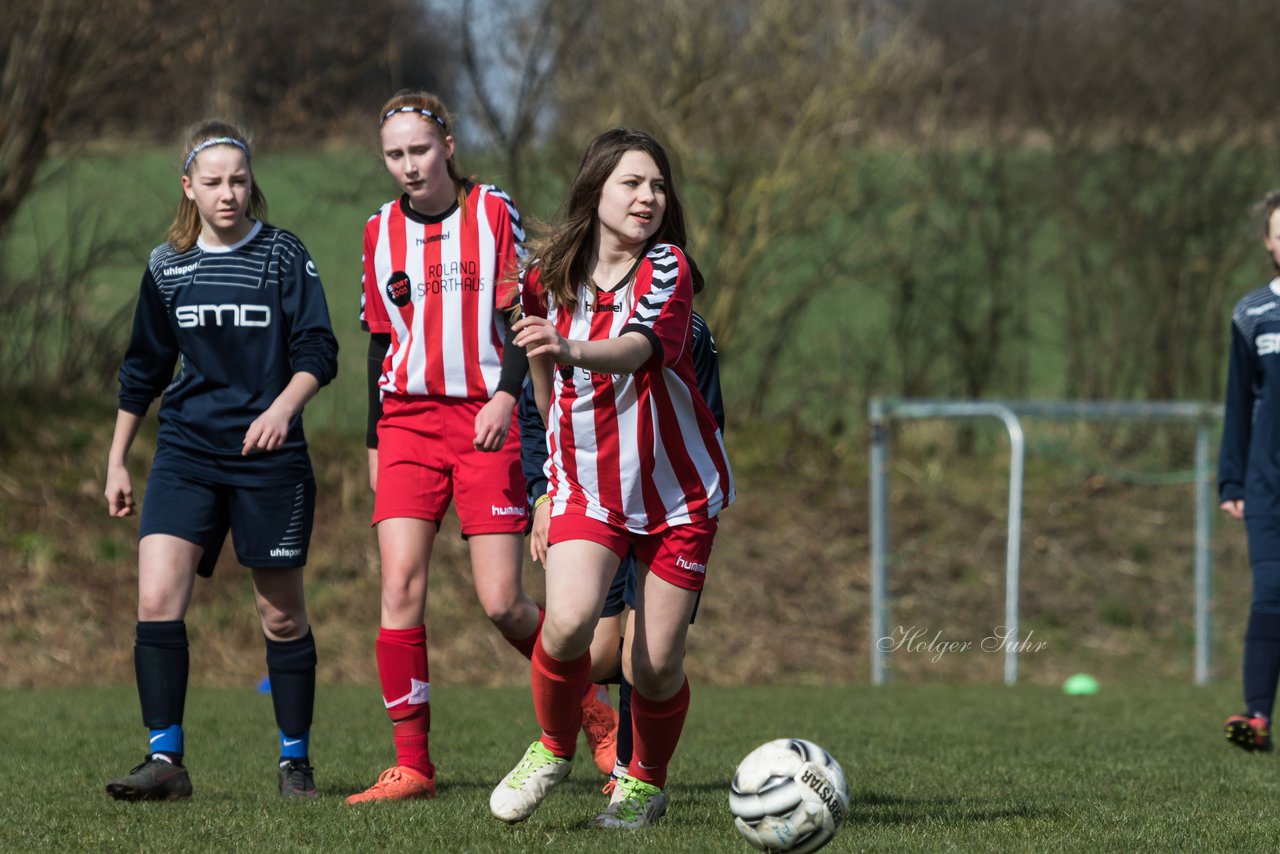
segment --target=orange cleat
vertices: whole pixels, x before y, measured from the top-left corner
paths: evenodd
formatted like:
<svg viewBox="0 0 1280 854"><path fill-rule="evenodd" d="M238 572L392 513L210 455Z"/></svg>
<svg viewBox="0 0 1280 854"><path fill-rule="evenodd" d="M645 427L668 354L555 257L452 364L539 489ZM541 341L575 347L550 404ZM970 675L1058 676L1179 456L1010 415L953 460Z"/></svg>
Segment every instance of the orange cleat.
<svg viewBox="0 0 1280 854"><path fill-rule="evenodd" d="M1224 733L1228 742L1247 751L1269 752L1272 748L1269 730L1269 721L1262 715L1250 715L1246 713L1229 717L1224 724Z"/></svg>
<svg viewBox="0 0 1280 854"><path fill-rule="evenodd" d="M583 698L581 727L593 756L594 762L601 774L610 775L614 768L616 757L616 739L619 717L617 711L611 704L607 688L602 685L592 684Z"/></svg>
<svg viewBox="0 0 1280 854"><path fill-rule="evenodd" d="M417 799L429 799L435 797L436 787L434 775L429 777L414 769L407 766L395 766L384 771L379 777L376 783L364 791L350 796L346 799L346 803L353 805L372 802Z"/></svg>

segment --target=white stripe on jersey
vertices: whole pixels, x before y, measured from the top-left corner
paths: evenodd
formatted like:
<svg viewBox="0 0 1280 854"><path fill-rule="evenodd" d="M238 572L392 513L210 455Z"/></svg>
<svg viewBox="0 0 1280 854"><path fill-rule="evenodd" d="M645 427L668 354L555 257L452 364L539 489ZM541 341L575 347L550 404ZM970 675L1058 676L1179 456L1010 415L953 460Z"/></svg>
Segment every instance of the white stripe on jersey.
<svg viewBox="0 0 1280 854"><path fill-rule="evenodd" d="M460 354L464 352L463 305L463 296L460 289L451 293L443 290L439 295L441 313L439 329L430 329L430 334L439 334L440 346L443 354ZM462 259L461 211L456 211L439 225L445 233L455 234L455 239L439 241L441 270L459 270ZM463 359L444 358L443 362L445 395L453 397L467 397L466 369ZM420 389L415 389L412 393L425 393L425 383ZM479 216L477 226L486 221L484 217ZM421 274L415 281L424 281L425 277ZM459 273L457 280L460 286L463 277ZM446 281L442 275L440 280L442 285ZM416 312L419 317L426 312Z"/></svg>

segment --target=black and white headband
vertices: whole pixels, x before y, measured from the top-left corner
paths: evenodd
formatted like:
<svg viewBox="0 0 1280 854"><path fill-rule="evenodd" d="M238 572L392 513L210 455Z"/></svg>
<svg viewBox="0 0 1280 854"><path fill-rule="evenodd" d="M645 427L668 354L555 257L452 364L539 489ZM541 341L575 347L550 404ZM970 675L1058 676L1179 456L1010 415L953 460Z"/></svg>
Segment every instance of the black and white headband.
<svg viewBox="0 0 1280 854"><path fill-rule="evenodd" d="M393 116L400 113L412 113L421 115L433 121L443 130L447 133L447 127L444 119L429 109L411 106L402 106L388 111L384 114L380 122L380 127L385 124L387 120Z"/></svg>
<svg viewBox="0 0 1280 854"><path fill-rule="evenodd" d="M187 157L183 169L184 174L188 173L191 165L197 155L208 148L218 145L231 145L240 149L245 155L247 160L251 155L248 146L243 142L235 138L224 136L219 136L204 141L194 147Z"/></svg>

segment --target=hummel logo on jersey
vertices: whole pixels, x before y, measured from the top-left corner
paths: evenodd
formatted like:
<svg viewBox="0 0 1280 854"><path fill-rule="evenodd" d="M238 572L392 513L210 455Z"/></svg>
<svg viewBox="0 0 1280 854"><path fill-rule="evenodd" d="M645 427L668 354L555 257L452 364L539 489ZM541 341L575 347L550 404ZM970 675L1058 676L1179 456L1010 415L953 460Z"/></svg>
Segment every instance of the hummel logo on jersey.
<svg viewBox="0 0 1280 854"><path fill-rule="evenodd" d="M449 233L442 233L434 235L428 235L424 237L415 238L417 246L423 246L430 243L445 241L449 240L451 236Z"/></svg>
<svg viewBox="0 0 1280 854"><path fill-rule="evenodd" d="M301 548L275 548L270 551L271 558L293 558L301 556L302 552Z"/></svg>
<svg viewBox="0 0 1280 854"><path fill-rule="evenodd" d="M197 268L199 261L177 267L167 267L162 270L163 276L183 276L191 273Z"/></svg>
<svg viewBox="0 0 1280 854"><path fill-rule="evenodd" d="M689 561L681 556L677 556L676 564L679 567L695 573L705 574L707 564Z"/></svg>
<svg viewBox="0 0 1280 854"><path fill-rule="evenodd" d="M204 304L178 306L174 312L179 328L189 328L199 326L268 327L271 322L271 310L269 306L226 304L219 305Z"/></svg>
<svg viewBox="0 0 1280 854"><path fill-rule="evenodd" d="M522 506L505 506L491 505L491 514L494 516L526 516L527 512L526 508Z"/></svg>
<svg viewBox="0 0 1280 854"><path fill-rule="evenodd" d="M1260 356L1280 353L1280 333L1265 333L1257 336L1255 340L1258 355Z"/></svg>
<svg viewBox="0 0 1280 854"><path fill-rule="evenodd" d="M602 305L587 306L587 310L593 312L607 312L618 313L623 310L622 304Z"/></svg>

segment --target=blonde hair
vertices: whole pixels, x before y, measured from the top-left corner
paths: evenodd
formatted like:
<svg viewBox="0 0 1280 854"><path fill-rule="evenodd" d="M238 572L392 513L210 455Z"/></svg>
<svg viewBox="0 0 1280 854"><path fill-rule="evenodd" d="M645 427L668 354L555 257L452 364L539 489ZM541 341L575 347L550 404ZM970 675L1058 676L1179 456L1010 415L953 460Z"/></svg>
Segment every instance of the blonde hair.
<svg viewBox="0 0 1280 854"><path fill-rule="evenodd" d="M452 135L453 120L442 100L436 94L423 90L401 89L385 102L379 112L379 130L392 115L401 112L417 114L421 120L426 122L439 136L442 141ZM456 162L455 157L451 156L446 162L448 174L454 184L456 196L461 214L466 217L466 186Z"/></svg>
<svg viewBox="0 0 1280 854"><path fill-rule="evenodd" d="M216 140L223 139L245 152L246 161L250 161L250 194L247 215L251 219L265 221L267 214L267 203L264 196L252 174L250 146L246 136L240 129L229 123L217 120L210 120L196 124L189 129L181 158L184 176L188 174L193 161L208 144ZM184 252L194 246L202 228L202 224L196 204L184 194L166 236L167 241L177 252Z"/></svg>

